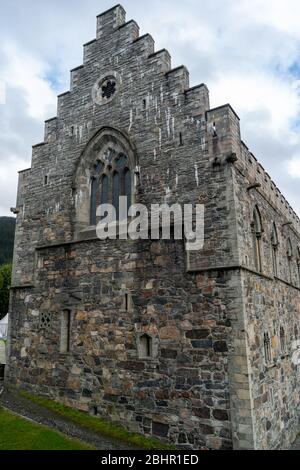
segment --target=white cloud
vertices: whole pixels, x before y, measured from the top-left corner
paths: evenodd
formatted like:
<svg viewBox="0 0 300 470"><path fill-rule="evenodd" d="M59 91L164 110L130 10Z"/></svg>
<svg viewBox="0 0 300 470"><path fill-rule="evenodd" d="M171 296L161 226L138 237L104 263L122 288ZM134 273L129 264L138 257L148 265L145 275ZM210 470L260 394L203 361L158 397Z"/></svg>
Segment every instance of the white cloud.
<svg viewBox="0 0 300 470"><path fill-rule="evenodd" d="M300 13L300 4L298 0L245 0L236 2L237 13L242 16L247 16L252 21L266 25L268 25L292 35L300 37L299 21Z"/></svg>
<svg viewBox="0 0 300 470"><path fill-rule="evenodd" d="M42 120L47 114L55 109L56 96L48 81L44 78L50 66L23 50L15 44L9 43L2 46L2 51L6 65L1 77L6 83L7 88L19 88L23 93L27 106L27 113L29 117Z"/></svg>
<svg viewBox="0 0 300 470"><path fill-rule="evenodd" d="M258 73L250 75L238 74L235 73L224 76L220 76L217 81L213 82L210 87L212 99L212 103L216 106L224 101L224 96L237 109L242 112L247 114L254 113L265 115L265 124L276 136L280 137L283 132L289 131L289 127L297 117L300 109L299 89L294 84L266 73Z"/></svg>

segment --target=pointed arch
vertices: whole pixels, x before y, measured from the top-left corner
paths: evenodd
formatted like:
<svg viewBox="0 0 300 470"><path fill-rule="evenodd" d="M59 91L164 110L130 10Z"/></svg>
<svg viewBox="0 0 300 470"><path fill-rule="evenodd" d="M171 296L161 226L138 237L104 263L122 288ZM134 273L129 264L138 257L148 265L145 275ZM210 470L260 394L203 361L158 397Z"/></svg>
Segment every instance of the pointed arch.
<svg viewBox="0 0 300 470"><path fill-rule="evenodd" d="M138 160L135 148L125 133L109 127L104 127L97 132L89 142L77 161L75 175L73 181L73 191L75 218L74 231L83 236L87 228L97 224L96 210L100 204L109 203L114 204L118 212L119 204L118 197L129 194L130 198L129 206L134 202L134 196L135 192L133 175L136 167L138 167Z"/></svg>

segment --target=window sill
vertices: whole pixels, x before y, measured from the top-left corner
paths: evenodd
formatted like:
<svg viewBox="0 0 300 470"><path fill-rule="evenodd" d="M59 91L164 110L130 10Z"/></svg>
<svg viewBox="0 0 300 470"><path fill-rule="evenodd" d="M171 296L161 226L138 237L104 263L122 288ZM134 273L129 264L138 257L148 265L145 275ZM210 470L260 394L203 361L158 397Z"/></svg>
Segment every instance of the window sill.
<svg viewBox="0 0 300 470"><path fill-rule="evenodd" d="M82 230L77 233L76 240L80 241L92 239L97 239L96 228L96 226L90 226L85 229Z"/></svg>
<svg viewBox="0 0 300 470"><path fill-rule="evenodd" d="M158 358L150 357L139 357L138 359L141 361L146 361L150 363L156 363L158 362Z"/></svg>

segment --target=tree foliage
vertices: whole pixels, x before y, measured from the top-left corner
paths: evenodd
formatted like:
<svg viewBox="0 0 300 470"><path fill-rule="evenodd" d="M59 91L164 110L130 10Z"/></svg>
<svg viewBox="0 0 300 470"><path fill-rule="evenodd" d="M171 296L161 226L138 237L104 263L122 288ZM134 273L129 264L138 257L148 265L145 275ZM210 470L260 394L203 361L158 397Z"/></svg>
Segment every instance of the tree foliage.
<svg viewBox="0 0 300 470"><path fill-rule="evenodd" d="M0 265L8 263L12 263L13 251L14 240L15 228L15 219L11 217L0 217Z"/></svg>
<svg viewBox="0 0 300 470"><path fill-rule="evenodd" d="M6 265L0 266L0 319L1 319L8 313L9 303L9 291L11 283L11 278L12 266L8 264Z"/></svg>

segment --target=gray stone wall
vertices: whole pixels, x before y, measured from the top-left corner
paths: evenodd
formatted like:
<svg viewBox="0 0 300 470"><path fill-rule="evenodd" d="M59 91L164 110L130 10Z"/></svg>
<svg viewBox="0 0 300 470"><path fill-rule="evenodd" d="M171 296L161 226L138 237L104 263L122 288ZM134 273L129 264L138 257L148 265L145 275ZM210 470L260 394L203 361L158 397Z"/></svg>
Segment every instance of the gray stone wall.
<svg viewBox="0 0 300 470"><path fill-rule="evenodd" d="M235 189L237 196L238 243L240 253L243 306L245 321L248 379L250 384L249 394L251 407L254 446L258 449L288 449L299 431L299 365L293 364L293 355L298 346L295 342L298 341L300 300L299 253L300 240L299 219L261 166L242 142L241 159L235 164ZM259 208L263 230L260 242L262 271L257 273L253 248L253 236L251 223L255 206ZM278 244L276 251L276 270L272 257L273 244L272 235L274 223L277 230ZM269 335L270 341L271 359L267 361L264 346L264 333ZM288 259L288 239L292 245L292 259ZM281 347L280 328L284 330L284 348Z"/></svg>

